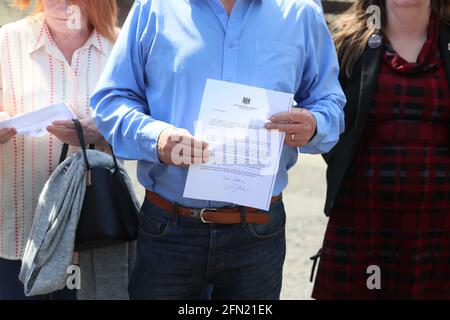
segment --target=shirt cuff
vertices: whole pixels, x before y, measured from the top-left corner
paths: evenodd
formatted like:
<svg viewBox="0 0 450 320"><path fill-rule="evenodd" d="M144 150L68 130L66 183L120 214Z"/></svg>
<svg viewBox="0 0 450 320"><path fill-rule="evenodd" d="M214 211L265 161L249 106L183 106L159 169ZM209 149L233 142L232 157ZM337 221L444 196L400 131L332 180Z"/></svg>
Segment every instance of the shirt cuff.
<svg viewBox="0 0 450 320"><path fill-rule="evenodd" d="M321 144L323 140L326 136L327 134L326 130L327 124L326 120L322 114L318 112L310 111L316 120L316 134L306 146L299 148L299 149L301 153L312 154L316 154L321 152L320 149Z"/></svg>
<svg viewBox="0 0 450 320"><path fill-rule="evenodd" d="M154 120L145 127L140 134L140 139L139 143L140 145L141 153L144 157L145 160L154 163L161 164L158 153L158 141L159 137L164 130L173 126L165 122L159 121Z"/></svg>

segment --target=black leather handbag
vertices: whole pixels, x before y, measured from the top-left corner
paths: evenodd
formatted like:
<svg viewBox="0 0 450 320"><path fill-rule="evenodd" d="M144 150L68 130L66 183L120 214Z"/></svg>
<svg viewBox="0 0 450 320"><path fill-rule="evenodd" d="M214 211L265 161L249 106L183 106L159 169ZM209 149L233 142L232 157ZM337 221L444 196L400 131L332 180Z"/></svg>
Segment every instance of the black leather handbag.
<svg viewBox="0 0 450 320"><path fill-rule="evenodd" d="M111 146L111 153L114 163L114 169L98 167L93 169L88 161L82 126L78 119L74 119L74 123L77 130L81 148L86 165L87 183L86 192L76 233L75 247L75 251L82 251L105 247L136 240L138 228L138 210L122 173L119 169L116 158ZM64 144L60 159L60 164L66 159L69 146Z"/></svg>

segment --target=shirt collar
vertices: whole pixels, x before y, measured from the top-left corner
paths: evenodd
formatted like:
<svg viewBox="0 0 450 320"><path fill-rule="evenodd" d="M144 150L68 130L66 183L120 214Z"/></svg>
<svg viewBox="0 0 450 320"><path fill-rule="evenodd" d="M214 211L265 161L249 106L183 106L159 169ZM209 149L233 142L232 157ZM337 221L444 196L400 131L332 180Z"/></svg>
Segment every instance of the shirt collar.
<svg viewBox="0 0 450 320"><path fill-rule="evenodd" d="M104 54L105 54L104 41L105 41L103 36L96 30L94 30L91 35L87 42L83 45L84 48L88 48L92 45L93 46L100 52Z"/></svg>
<svg viewBox="0 0 450 320"><path fill-rule="evenodd" d="M32 38L29 42L29 52L30 54L38 50L43 47L49 47L53 46L56 47L56 45L52 38L42 13L39 13L29 18L29 26L31 33ZM89 38L82 48L90 48L88 47L93 46L101 53L105 54L104 37L96 30L94 30Z"/></svg>

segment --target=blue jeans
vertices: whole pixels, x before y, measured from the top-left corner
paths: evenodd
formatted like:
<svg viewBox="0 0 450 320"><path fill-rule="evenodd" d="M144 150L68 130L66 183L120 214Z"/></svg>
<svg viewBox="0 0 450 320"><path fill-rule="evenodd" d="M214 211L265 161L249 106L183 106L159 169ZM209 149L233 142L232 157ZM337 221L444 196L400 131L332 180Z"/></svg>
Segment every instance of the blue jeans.
<svg viewBox="0 0 450 320"><path fill-rule="evenodd" d="M205 224L198 220L166 212L147 201L143 205L139 217L140 222L136 265L131 278L129 289L131 299L197 300L205 297L205 286L213 287L211 298L217 300L241 300L247 299L278 300L281 292L283 266L286 252L285 227L286 216L283 203L281 199L270 207L270 223L258 225L250 224L227 225Z"/></svg>
<svg viewBox="0 0 450 320"><path fill-rule="evenodd" d="M21 265L21 261L17 261L2 259L0 257L0 300L76 300L76 291L72 290L66 289L52 293L48 295L35 296L31 297L26 297L24 293L24 286L18 278L20 271Z"/></svg>

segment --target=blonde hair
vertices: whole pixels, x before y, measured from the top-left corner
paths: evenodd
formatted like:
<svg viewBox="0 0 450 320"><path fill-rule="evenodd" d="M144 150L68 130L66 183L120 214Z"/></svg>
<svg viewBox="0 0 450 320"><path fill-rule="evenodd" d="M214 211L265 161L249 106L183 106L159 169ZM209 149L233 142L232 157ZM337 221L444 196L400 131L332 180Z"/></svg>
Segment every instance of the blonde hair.
<svg viewBox="0 0 450 320"><path fill-rule="evenodd" d="M357 0L348 11L331 24L331 28L337 52L340 62L341 69L347 77L351 76L355 64L363 53L367 45L370 36L377 32L382 32L386 25L387 16L386 11L385 0ZM450 23L450 0L431 0L431 9L441 23ZM369 27L367 24L370 14L366 12L367 8L373 5L378 6L381 10L381 30L376 30L374 25Z"/></svg>
<svg viewBox="0 0 450 320"><path fill-rule="evenodd" d="M90 28L94 29L107 39L113 42L117 39L117 29L118 9L116 0L81 0L80 2L83 11L87 16ZM31 4L32 0L14 0L13 2L15 6L23 10L28 9ZM37 0L36 6L34 10L34 14L44 11L43 10L42 0Z"/></svg>

